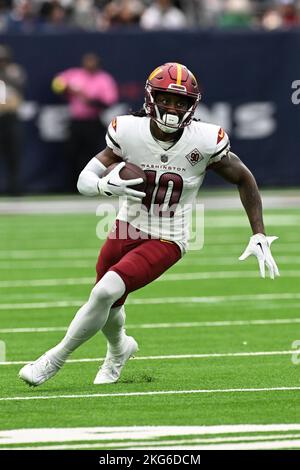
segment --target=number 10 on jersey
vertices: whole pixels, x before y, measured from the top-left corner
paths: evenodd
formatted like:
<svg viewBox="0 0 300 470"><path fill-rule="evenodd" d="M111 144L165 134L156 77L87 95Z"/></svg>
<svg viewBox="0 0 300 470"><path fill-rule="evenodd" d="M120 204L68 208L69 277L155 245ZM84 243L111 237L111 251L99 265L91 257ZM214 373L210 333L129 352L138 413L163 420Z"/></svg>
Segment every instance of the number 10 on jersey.
<svg viewBox="0 0 300 470"><path fill-rule="evenodd" d="M183 180L181 176L175 173L162 173L156 183L157 173L155 170L144 170L147 177L147 182L146 195L142 202L143 206L154 215L160 217L167 217L171 218L174 217L175 211L181 197L183 186Z"/></svg>

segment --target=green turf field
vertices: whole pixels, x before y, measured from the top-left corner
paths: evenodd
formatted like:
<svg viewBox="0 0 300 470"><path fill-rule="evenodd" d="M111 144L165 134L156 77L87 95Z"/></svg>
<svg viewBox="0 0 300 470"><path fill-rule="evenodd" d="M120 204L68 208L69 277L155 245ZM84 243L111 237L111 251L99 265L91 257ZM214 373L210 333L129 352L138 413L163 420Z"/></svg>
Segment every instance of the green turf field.
<svg viewBox="0 0 300 470"><path fill-rule="evenodd" d="M30 388L17 378L18 371L25 362L35 359L59 341L77 309L86 300L93 283L97 254L102 242L94 235L97 220L94 215L1 215L0 277L0 340L5 342L7 356L0 366L0 429L106 427L127 426L127 437L110 434L103 438L69 437L65 441L46 434L43 445L52 448L135 448L142 445L174 445L219 447L227 443L246 443L251 448L300 448L300 366L292 362L293 342L300 339L300 286L300 215L298 210L266 210L267 233L281 237L273 245L273 253L282 275L276 281L259 279L256 260L237 261L246 246L250 234L246 218L242 211L211 211L206 214L205 245L202 251L192 251L160 279L129 297L127 307L127 331L137 339L141 348L136 358L128 363L119 382L113 385L95 386L93 380L107 347L100 333L75 352L71 360L55 378L37 388ZM148 435L139 442L131 426L173 426L173 432L164 429L160 435ZM0 447L43 447L37 438L30 441L4 441L5 433L0 431ZM257 425L246 428L238 425ZM211 426L202 429L193 426Z"/></svg>

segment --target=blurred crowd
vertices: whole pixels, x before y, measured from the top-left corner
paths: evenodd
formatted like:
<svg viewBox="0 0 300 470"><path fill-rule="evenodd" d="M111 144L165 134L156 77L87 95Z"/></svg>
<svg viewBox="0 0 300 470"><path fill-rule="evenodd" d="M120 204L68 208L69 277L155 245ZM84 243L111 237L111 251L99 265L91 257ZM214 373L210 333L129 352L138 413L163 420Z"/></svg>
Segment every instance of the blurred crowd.
<svg viewBox="0 0 300 470"><path fill-rule="evenodd" d="M67 122L68 129L66 137L65 154L65 162L68 169L65 185L65 191L76 192L78 175L93 155L105 146L105 138L107 127L101 119L106 110L117 104L119 100L119 92L117 83L112 75L103 68L101 59L95 52L87 52L81 58L80 62L72 67L61 71L53 77L52 86L52 91L61 96L61 102L67 103L69 112ZM24 88L26 84L27 74L21 65L15 62L12 49L6 45L0 44L0 82L5 84L5 93L0 96L0 160L2 172L2 160L5 167L5 193L11 196L17 196L21 194L20 178L21 158L23 142L22 123L20 119L20 111L24 98Z"/></svg>
<svg viewBox="0 0 300 470"><path fill-rule="evenodd" d="M140 28L146 30L169 29L179 29L195 27L240 28L261 28L269 30L296 27L300 24L300 0L0 0L0 33L30 33L38 31L49 33L74 31L78 30L91 31L105 31L122 27Z"/></svg>

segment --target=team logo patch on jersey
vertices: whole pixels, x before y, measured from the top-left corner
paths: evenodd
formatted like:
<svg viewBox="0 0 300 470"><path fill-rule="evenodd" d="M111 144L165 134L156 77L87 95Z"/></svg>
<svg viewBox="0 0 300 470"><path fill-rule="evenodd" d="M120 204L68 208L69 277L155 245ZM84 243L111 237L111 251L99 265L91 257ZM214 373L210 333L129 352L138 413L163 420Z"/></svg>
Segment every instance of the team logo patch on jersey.
<svg viewBox="0 0 300 470"><path fill-rule="evenodd" d="M162 155L161 156L161 162L163 163L167 163L168 161L168 156L164 154Z"/></svg>
<svg viewBox="0 0 300 470"><path fill-rule="evenodd" d="M192 166L194 166L198 163L204 158L198 150L199 149L195 149L187 155L186 156L187 160L189 161Z"/></svg>
<svg viewBox="0 0 300 470"><path fill-rule="evenodd" d="M115 117L112 121L112 126L115 131L117 130L117 120Z"/></svg>
<svg viewBox="0 0 300 470"><path fill-rule="evenodd" d="M221 128L220 127L218 134L217 141L217 145L224 137L225 133L223 129Z"/></svg>

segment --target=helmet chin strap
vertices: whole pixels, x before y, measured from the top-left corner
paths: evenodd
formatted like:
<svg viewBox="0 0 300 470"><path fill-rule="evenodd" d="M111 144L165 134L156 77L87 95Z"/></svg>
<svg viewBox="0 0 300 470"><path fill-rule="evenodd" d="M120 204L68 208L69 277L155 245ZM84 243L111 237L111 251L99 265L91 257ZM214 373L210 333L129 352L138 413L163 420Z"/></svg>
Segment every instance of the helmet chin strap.
<svg viewBox="0 0 300 470"><path fill-rule="evenodd" d="M169 127L168 124L174 126L176 126L179 122L179 117L176 115L166 113L166 114L163 115L161 120L157 120L156 123L157 125L163 132L168 133L174 133L178 131L178 127Z"/></svg>

